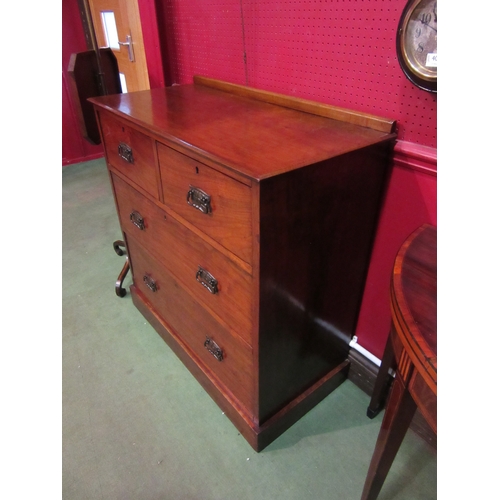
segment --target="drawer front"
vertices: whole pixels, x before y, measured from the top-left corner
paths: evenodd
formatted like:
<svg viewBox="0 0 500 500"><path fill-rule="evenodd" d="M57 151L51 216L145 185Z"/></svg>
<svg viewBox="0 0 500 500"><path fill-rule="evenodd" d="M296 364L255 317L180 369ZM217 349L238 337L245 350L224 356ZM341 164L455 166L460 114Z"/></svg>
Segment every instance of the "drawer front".
<svg viewBox="0 0 500 500"><path fill-rule="evenodd" d="M202 239L167 214L157 206L116 176L112 175L122 228L124 232L131 235L153 254L176 278L180 280L193 296L202 304L230 326L241 338L251 345L251 294L252 278L226 257ZM211 280L210 274L216 281Z"/></svg>
<svg viewBox="0 0 500 500"><path fill-rule="evenodd" d="M158 152L164 201L166 205L246 262L251 264L252 251L251 236L251 188L246 185L162 144L158 144Z"/></svg>
<svg viewBox="0 0 500 500"><path fill-rule="evenodd" d="M206 311L164 270L162 265L147 253L132 237L128 237L127 242L135 285L172 330L182 341L195 356L195 360L214 375L246 408L251 409L252 380L251 371L252 358L251 349L234 337Z"/></svg>
<svg viewBox="0 0 500 500"><path fill-rule="evenodd" d="M124 122L120 121L109 114L101 112L100 119L104 144L108 161L111 165L148 192L157 199L158 197L158 189L157 185L154 148L154 142L151 138L129 126Z"/></svg>

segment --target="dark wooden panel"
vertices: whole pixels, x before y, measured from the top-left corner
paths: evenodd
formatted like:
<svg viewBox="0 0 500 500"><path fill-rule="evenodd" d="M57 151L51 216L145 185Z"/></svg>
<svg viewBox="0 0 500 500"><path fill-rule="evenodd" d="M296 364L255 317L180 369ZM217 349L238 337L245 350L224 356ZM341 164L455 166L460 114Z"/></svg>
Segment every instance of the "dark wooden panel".
<svg viewBox="0 0 500 500"><path fill-rule="evenodd" d="M265 420L335 366L347 358L349 343L354 333L363 291L380 201L385 183L388 148L383 145L369 148L262 182L260 219L261 231L259 360L260 368L260 418Z"/></svg>
<svg viewBox="0 0 500 500"><path fill-rule="evenodd" d="M110 48L99 49L99 54L92 50L71 54L68 70L71 96L81 135L91 143L96 145L102 143L93 106L87 99L104 95L122 93L118 67L115 56ZM97 56L99 55L103 80L100 80Z"/></svg>

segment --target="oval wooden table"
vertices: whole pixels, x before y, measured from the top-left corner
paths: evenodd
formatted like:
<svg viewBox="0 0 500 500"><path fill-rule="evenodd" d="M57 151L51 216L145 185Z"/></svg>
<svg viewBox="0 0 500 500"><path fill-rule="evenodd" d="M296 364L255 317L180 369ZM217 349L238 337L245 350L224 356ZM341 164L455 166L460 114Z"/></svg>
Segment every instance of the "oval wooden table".
<svg viewBox="0 0 500 500"><path fill-rule="evenodd" d="M390 377L388 369L393 368L396 373L362 494L361 500L376 500L417 407L424 417L433 431L437 433L437 334L436 330L437 314L437 229L429 225L424 225L414 232L403 244L396 257L391 284L391 293L390 297L392 318L392 326L368 411L368 416L373 417L381 408Z"/></svg>

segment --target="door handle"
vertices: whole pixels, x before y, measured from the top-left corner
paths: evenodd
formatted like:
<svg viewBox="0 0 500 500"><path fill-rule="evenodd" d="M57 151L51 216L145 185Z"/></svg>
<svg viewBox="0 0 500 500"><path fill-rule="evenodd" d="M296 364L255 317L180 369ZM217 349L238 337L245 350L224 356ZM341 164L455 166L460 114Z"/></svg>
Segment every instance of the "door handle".
<svg viewBox="0 0 500 500"><path fill-rule="evenodd" d="M127 35L126 38L126 42L117 41L120 46L126 46L128 49L128 54L130 62L134 62L135 61L133 48L132 39L131 35Z"/></svg>

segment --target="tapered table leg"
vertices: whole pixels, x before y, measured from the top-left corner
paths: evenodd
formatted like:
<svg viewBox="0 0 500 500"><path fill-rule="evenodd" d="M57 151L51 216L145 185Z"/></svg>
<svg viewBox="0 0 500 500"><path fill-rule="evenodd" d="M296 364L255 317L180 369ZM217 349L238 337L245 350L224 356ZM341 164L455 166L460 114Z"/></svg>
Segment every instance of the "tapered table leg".
<svg viewBox="0 0 500 500"><path fill-rule="evenodd" d="M390 369L395 370L396 366L396 361L391 336L389 334L386 345L374 388L369 405L367 409L367 416L372 419L383 409L388 395L393 378L390 373Z"/></svg>
<svg viewBox="0 0 500 500"><path fill-rule="evenodd" d="M402 381L397 374L394 381L387 407L376 444L375 450L372 458L362 494L361 500L375 500L378 496L395 457L397 453L413 417L417 406L409 392Z"/></svg>
<svg viewBox="0 0 500 500"><path fill-rule="evenodd" d="M418 406L429 424L436 430L437 366L437 331L436 327L437 309L437 251L437 229L429 225L423 225L413 233L402 245L396 257L391 282L390 299L392 322L391 332L384 355L380 375L368 411L376 412L380 409L384 390L387 384L388 365L394 363L394 354L397 362L396 375L369 468L361 499L366 500L376 500L400 446Z"/></svg>

